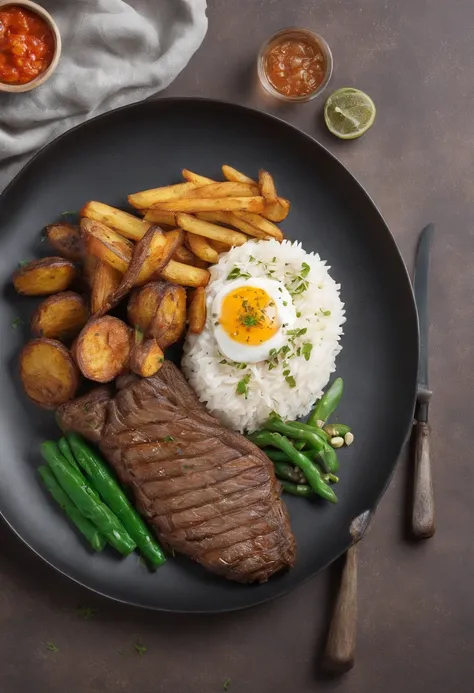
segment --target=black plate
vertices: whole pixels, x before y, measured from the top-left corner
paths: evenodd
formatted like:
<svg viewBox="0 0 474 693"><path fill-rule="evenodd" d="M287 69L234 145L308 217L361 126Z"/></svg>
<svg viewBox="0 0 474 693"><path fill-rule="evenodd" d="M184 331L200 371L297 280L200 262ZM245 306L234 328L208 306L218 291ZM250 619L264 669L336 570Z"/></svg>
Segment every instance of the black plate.
<svg viewBox="0 0 474 693"><path fill-rule="evenodd" d="M364 510L373 509L389 480L411 423L414 404L418 349L417 319L409 277L392 235L369 196L347 170L316 141L276 118L239 106L198 99L168 99L125 107L79 126L48 145L19 174L0 198L0 273L5 299L0 315L2 367L0 373L0 390L2 394L0 511L6 521L24 542L46 561L72 579L111 598L154 609L195 612L234 610L256 604L290 591L332 561L350 544L350 521ZM154 575L137 562L136 554L122 561L111 551L92 556L40 485L35 470L40 461L38 450L42 438L59 436L53 416L30 403L23 394L17 372L17 353L28 337L28 320L36 301L18 297L11 288L10 276L20 260L51 253L39 241L42 228L65 210L77 210L91 198L124 208L127 193L179 181L183 166L217 179L225 162L255 177L260 166L274 173L281 193L292 201L292 211L282 226L287 237L301 240L308 251L316 250L329 263L332 275L341 285L348 318L336 370L345 380L345 395L339 410L339 419L354 426L355 445L342 451L338 506L286 497L299 550L296 568L260 586L241 586L216 577L186 559L175 557ZM10 325L18 315L26 322L16 330Z"/></svg>

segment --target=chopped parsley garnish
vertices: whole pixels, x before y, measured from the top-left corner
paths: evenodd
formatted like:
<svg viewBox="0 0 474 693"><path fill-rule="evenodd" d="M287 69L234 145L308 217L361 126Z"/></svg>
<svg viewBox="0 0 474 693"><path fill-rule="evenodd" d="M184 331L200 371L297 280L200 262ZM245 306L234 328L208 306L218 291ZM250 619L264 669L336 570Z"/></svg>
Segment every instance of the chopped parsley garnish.
<svg viewBox="0 0 474 693"><path fill-rule="evenodd" d="M249 382L251 377L251 374L247 374L237 383L236 392L238 394L245 395L245 399L247 399L249 390L248 385Z"/></svg>
<svg viewBox="0 0 474 693"><path fill-rule="evenodd" d="M287 331L287 335L294 337L298 337L303 335L307 333L307 328L296 328L298 329L289 330Z"/></svg>
<svg viewBox="0 0 474 693"><path fill-rule="evenodd" d="M97 610L89 606L82 606L76 610L76 614L85 620L89 620L93 617Z"/></svg>
<svg viewBox="0 0 474 693"><path fill-rule="evenodd" d="M18 267L21 268L28 264L29 264L30 261L26 260L22 260L18 262Z"/></svg>
<svg viewBox="0 0 474 693"><path fill-rule="evenodd" d="M310 266L307 263L303 262L302 264L302 268L299 276L303 278L307 277L307 274L308 276L310 270Z"/></svg>
<svg viewBox="0 0 474 693"><path fill-rule="evenodd" d="M321 313L325 316L329 316L331 315L331 311L329 310L325 310L325 311L321 309Z"/></svg>
<svg viewBox="0 0 474 693"><path fill-rule="evenodd" d="M302 352L303 356L306 361L309 361L313 347L313 344L310 342L305 342L302 346Z"/></svg>
<svg viewBox="0 0 474 693"><path fill-rule="evenodd" d="M250 313L244 313L246 314L240 316L240 322L246 327L253 327L258 325L260 321L259 320L256 316Z"/></svg>
<svg viewBox="0 0 474 693"><path fill-rule="evenodd" d="M144 655L147 651L147 648L139 643L135 643L134 646L135 649L137 653L140 657Z"/></svg>
<svg viewBox="0 0 474 693"><path fill-rule="evenodd" d="M74 216L75 216L79 213L76 211L62 211L59 216L61 217Z"/></svg>
<svg viewBox="0 0 474 693"><path fill-rule="evenodd" d="M294 377L290 375L287 375L285 378L286 381L290 387L290 388L294 388L296 386L296 382Z"/></svg>
<svg viewBox="0 0 474 693"><path fill-rule="evenodd" d="M223 690L226 691L228 690L232 679L228 678L224 681L223 686Z"/></svg>
<svg viewBox="0 0 474 693"><path fill-rule="evenodd" d="M16 317L11 323L11 328L16 330L17 329L22 325L24 325L24 321L19 317Z"/></svg>
<svg viewBox="0 0 474 693"><path fill-rule="evenodd" d="M163 441L167 443L175 441L173 436L167 436L163 438Z"/></svg>
<svg viewBox="0 0 474 693"><path fill-rule="evenodd" d="M245 278L249 278L252 276L247 272L242 272L240 268L236 267L234 267L228 275L226 280L232 280L240 277Z"/></svg>
<svg viewBox="0 0 474 693"><path fill-rule="evenodd" d="M47 649L53 652L58 652L59 650L59 649L53 642L49 641L47 643Z"/></svg>

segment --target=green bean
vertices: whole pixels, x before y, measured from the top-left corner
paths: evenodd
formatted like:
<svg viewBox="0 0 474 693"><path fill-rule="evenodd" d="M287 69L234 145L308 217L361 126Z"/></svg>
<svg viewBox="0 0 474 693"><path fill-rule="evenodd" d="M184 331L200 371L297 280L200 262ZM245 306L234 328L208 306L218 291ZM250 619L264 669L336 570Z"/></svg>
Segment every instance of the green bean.
<svg viewBox="0 0 474 693"><path fill-rule="evenodd" d="M323 465L327 472L335 473L338 469L338 463L337 456L333 448L322 437L306 427L295 425L290 426L277 417L271 417L265 425L266 430L277 432L289 438L294 438L305 441L312 448L318 452Z"/></svg>
<svg viewBox="0 0 474 693"><path fill-rule="evenodd" d="M279 450L270 450L264 452L273 460L275 471L277 477L296 483L306 483L306 478L301 470L293 466L283 452ZM273 453L280 453L284 459L277 460L273 459Z"/></svg>
<svg viewBox="0 0 474 693"><path fill-rule="evenodd" d="M319 401L315 406L308 420L308 424L312 426L316 426L318 421L322 421L326 422L331 414L335 411L341 399L343 392L343 382L342 378L337 378L323 395Z"/></svg>
<svg viewBox="0 0 474 693"><path fill-rule="evenodd" d="M72 449L75 458L87 477L89 482L122 523L145 557L154 566L159 566L167 562L163 551L138 513L125 495L122 489L106 463L76 434L72 433L67 435L67 439Z"/></svg>
<svg viewBox="0 0 474 693"><path fill-rule="evenodd" d="M308 485L298 484L292 483L288 481L280 481L284 492L293 495L308 498L315 498L315 493L312 488Z"/></svg>
<svg viewBox="0 0 474 693"><path fill-rule="evenodd" d="M75 459L71 449L67 440L64 436L58 442L58 446L60 450L63 455L74 468L78 471L81 471Z"/></svg>
<svg viewBox="0 0 474 693"><path fill-rule="evenodd" d="M41 453L62 489L85 517L95 524L99 531L104 534L110 544L123 555L128 555L136 548L136 544L128 534L120 521L104 503L102 503L96 492L90 487L83 475L71 466L61 453L57 444L51 441L44 441L41 446Z"/></svg>
<svg viewBox="0 0 474 693"><path fill-rule="evenodd" d="M329 440L329 436L325 430L316 426L313 426L302 422L294 421L289 421L285 423L292 427L314 433L327 442Z"/></svg>
<svg viewBox="0 0 474 693"><path fill-rule="evenodd" d="M54 475L47 466L42 465L38 469L41 479L53 498L67 515L71 521L83 535L95 551L102 551L106 543L106 539L99 531L95 525L83 516L59 485Z"/></svg>
<svg viewBox="0 0 474 693"><path fill-rule="evenodd" d="M277 432L261 431L248 436L249 440L260 447L275 447L285 452L291 462L301 469L305 475L308 482L311 487L317 494L333 503L337 503L337 498L332 488L324 481L318 468L312 463L310 459L303 454L295 449L289 440Z"/></svg>
<svg viewBox="0 0 474 693"><path fill-rule="evenodd" d="M324 426L323 430L328 434L329 438L338 437L338 436L343 437L352 430L349 426L342 424L336 423L334 424L329 424Z"/></svg>
<svg viewBox="0 0 474 693"><path fill-rule="evenodd" d="M296 449L300 451L305 447L306 443L307 442L300 440L302 441L294 441L293 444Z"/></svg>

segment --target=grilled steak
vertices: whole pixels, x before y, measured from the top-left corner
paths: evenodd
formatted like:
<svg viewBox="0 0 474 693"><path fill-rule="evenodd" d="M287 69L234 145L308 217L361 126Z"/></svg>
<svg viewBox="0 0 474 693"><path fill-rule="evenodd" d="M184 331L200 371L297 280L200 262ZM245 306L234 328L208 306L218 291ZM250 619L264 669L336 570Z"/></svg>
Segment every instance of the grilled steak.
<svg viewBox="0 0 474 693"><path fill-rule="evenodd" d="M280 488L269 460L259 449L239 434L225 429L201 404L179 370L170 362L166 362L156 375L145 380L129 375L116 382L119 389L115 394L105 386L58 408L59 420L64 430L72 430L97 443L123 483L133 488L137 508L155 529L164 545L193 559L213 572L239 582L265 581L276 572L294 564L295 544L285 507L280 498Z"/></svg>

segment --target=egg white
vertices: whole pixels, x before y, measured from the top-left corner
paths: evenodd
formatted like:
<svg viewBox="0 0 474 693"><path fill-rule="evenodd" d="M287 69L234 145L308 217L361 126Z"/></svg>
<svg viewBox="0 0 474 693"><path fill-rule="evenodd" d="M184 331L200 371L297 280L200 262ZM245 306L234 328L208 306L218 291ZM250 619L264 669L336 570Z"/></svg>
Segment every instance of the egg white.
<svg viewBox="0 0 474 693"><path fill-rule="evenodd" d="M278 350L287 342L286 331L292 328L296 320L296 313L291 296L283 283L276 280L264 278L250 278L248 279L238 279L229 282L221 291L217 293L212 304L213 328L213 333L220 352L230 360L241 363L257 363L268 358L270 350L274 349ZM232 339L222 327L218 321L221 311L223 301L228 294L238 289L247 286L256 287L265 291L275 303L277 320L279 325L277 332L269 339L257 345L243 344Z"/></svg>

